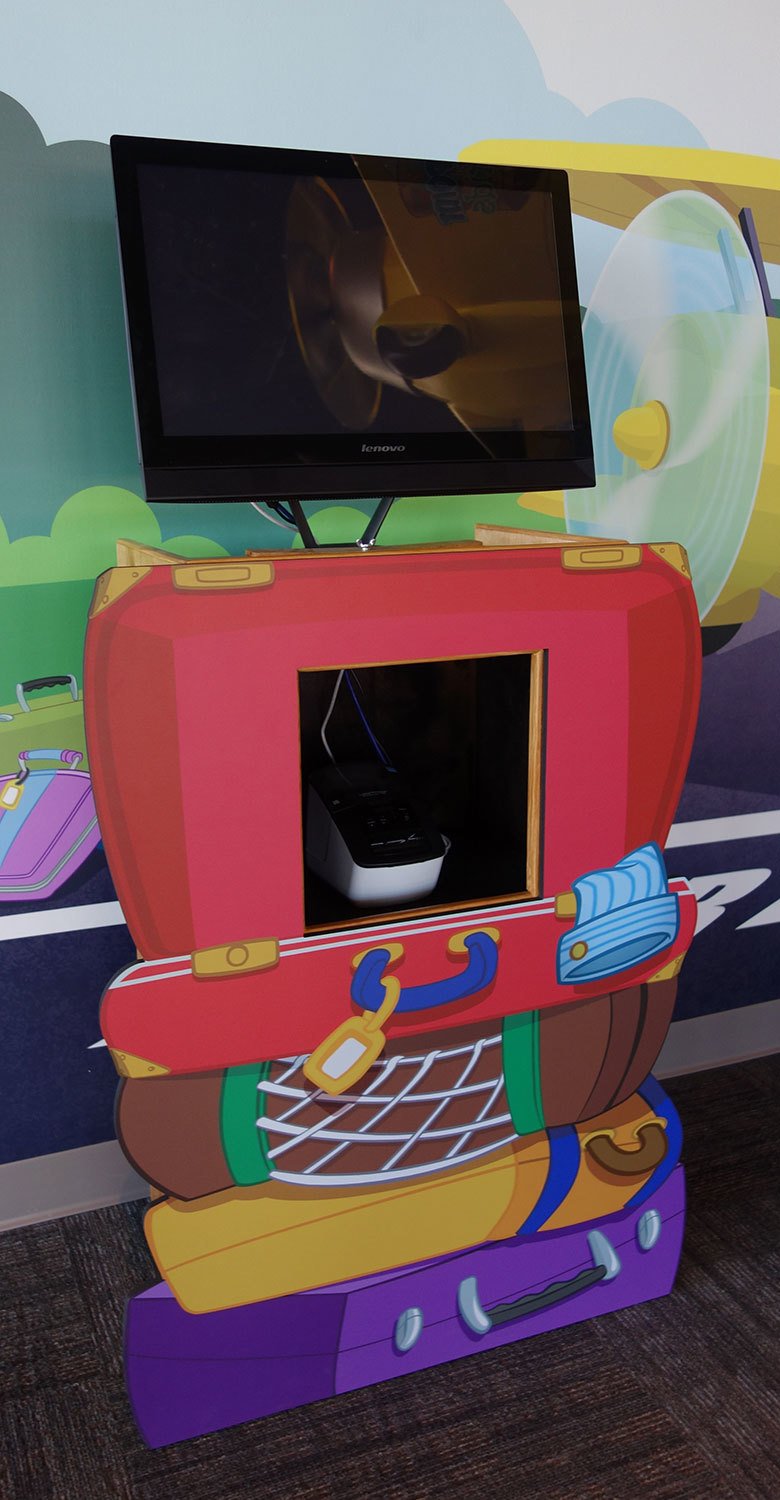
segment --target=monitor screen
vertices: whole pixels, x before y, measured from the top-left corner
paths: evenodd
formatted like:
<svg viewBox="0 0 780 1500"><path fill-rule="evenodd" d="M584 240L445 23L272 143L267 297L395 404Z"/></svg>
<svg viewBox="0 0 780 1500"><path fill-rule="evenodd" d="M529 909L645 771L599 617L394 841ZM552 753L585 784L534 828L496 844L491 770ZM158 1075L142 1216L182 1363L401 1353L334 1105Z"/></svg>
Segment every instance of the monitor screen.
<svg viewBox="0 0 780 1500"><path fill-rule="evenodd" d="M593 483L593 468L567 180L557 171L115 137L112 142L123 278L141 454L149 499L199 499L495 492Z"/></svg>

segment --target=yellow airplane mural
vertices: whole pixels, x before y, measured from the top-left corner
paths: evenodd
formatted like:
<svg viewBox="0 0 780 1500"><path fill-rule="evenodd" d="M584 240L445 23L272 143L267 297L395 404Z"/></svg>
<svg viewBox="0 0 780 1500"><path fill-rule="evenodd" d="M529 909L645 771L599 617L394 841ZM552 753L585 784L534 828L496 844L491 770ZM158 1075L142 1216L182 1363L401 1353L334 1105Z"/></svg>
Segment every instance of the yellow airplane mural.
<svg viewBox="0 0 780 1500"><path fill-rule="evenodd" d="M780 161L741 154L696 149L536 140L483 140L461 151L461 160L565 169L568 173L573 215L624 231L651 205L675 192L701 195L724 212L738 229L740 211L749 210L754 231L752 257L766 294L765 264L780 265ZM703 615L704 626L733 629L753 617L763 589L780 598L780 319L770 301L767 311L768 417L761 425L763 452L754 455L757 485L750 485L746 531L737 523L740 540L735 556L727 556L728 578ZM617 414L612 433L616 447L646 470L662 464L675 414L666 412L660 402L648 399L635 409ZM530 496L527 505L561 521L565 517L565 501L562 493ZM737 508L746 504L746 496L735 494L724 503ZM684 516L678 540L686 541ZM732 380L739 379L736 362Z"/></svg>

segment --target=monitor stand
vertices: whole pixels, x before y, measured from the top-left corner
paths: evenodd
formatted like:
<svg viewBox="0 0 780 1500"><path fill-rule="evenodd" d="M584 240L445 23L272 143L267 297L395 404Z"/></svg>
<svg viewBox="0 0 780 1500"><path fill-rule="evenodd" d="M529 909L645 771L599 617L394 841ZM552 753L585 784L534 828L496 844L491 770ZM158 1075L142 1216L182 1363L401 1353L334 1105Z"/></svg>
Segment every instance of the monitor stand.
<svg viewBox="0 0 780 1500"><path fill-rule="evenodd" d="M305 548L312 549L334 547L353 546L366 552L374 545L380 529L396 497L385 496L377 500L376 507L361 536L353 542L349 541L334 543L318 543L312 531L300 500L292 499L287 504L297 527ZM266 501L267 505L276 509L278 502Z"/></svg>

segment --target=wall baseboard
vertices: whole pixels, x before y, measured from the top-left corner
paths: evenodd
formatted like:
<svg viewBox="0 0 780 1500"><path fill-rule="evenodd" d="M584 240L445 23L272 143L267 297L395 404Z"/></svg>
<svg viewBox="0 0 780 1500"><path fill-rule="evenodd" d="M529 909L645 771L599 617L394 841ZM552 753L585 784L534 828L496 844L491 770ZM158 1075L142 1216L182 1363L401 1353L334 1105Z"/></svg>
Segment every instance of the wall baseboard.
<svg viewBox="0 0 780 1500"><path fill-rule="evenodd" d="M27 1224L54 1219L148 1196L148 1186L129 1164L116 1140L0 1165L0 1231L10 1230Z"/></svg>
<svg viewBox="0 0 780 1500"><path fill-rule="evenodd" d="M148 1184L131 1168L115 1139L103 1143L0 1165L0 1231L8 1231L28 1224L50 1220L148 1196ZM673 1023L654 1072L660 1078L668 1078L780 1052L780 999Z"/></svg>
<svg viewBox="0 0 780 1500"><path fill-rule="evenodd" d="M653 1073L661 1079L746 1061L780 1051L780 999L673 1022Z"/></svg>

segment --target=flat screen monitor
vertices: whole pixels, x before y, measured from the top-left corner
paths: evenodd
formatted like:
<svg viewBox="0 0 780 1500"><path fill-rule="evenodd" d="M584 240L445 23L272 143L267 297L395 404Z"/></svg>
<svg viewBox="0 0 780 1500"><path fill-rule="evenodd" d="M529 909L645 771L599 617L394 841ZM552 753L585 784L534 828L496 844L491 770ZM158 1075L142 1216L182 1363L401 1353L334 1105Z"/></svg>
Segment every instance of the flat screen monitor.
<svg viewBox="0 0 780 1500"><path fill-rule="evenodd" d="M567 176L561 171L114 136L111 142L124 290L141 459L148 499L187 501L487 493L592 485L593 463Z"/></svg>

